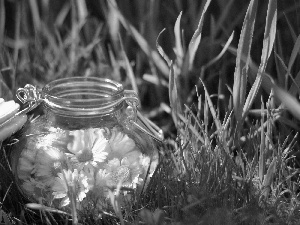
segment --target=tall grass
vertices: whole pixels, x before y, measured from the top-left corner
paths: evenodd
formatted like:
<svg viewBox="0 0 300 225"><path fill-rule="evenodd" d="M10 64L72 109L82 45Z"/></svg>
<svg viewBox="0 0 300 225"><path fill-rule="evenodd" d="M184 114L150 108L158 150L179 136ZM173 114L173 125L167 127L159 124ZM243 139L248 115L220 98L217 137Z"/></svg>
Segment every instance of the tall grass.
<svg viewBox="0 0 300 225"><path fill-rule="evenodd" d="M74 210L72 215L30 201L22 196L14 183L6 155L21 133L17 134L4 142L1 148L1 174L5 174L5 179L0 179L0 221L6 224L151 224L298 224L300 220L299 188L298 135L300 114L299 95L299 31L298 29L300 4L274 0L264 1L253 0L233 1L212 0L200 1L141 1L117 0L85 1L10 1L0 0L0 98L12 99L17 88L29 83L40 87L54 79L76 75L105 77L120 81L126 88L135 90L140 96L142 113L162 128L167 139L159 146L160 162L146 190L136 197L136 201L127 203L124 207L120 207L121 196L111 194L111 206L100 212L88 207L81 211Z"/></svg>

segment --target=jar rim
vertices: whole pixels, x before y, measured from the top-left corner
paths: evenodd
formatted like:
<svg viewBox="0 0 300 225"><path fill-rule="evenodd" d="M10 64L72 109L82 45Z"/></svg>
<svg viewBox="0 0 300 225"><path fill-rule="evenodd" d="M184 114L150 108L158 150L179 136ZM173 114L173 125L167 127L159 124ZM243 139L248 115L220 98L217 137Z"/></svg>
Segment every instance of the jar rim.
<svg viewBox="0 0 300 225"><path fill-rule="evenodd" d="M110 79L94 77L72 77L68 78L63 78L52 81L45 85L42 89L42 97L46 107L60 114L75 116L87 116L111 113L122 107L124 92L123 85Z"/></svg>

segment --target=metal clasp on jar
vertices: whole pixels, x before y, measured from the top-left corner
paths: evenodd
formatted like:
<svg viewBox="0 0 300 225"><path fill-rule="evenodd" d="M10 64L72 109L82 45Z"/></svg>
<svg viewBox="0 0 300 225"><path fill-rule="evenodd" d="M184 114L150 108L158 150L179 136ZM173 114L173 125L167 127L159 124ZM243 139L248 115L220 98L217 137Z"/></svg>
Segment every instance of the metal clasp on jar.
<svg viewBox="0 0 300 225"><path fill-rule="evenodd" d="M36 87L30 84L26 84L24 88L19 88L16 93L17 98L24 104L28 104L28 106L18 113L26 113L32 110L38 106L42 101L40 91L37 90Z"/></svg>
<svg viewBox="0 0 300 225"><path fill-rule="evenodd" d="M40 96L40 92L32 85L28 84L23 88L19 88L16 93L17 98L24 104L27 104L27 106L22 110L18 112L12 117L11 117L0 125L0 127L2 127L6 124L7 124L11 121L17 116L23 114L25 114L29 112L38 106L42 100Z"/></svg>
<svg viewBox="0 0 300 225"><path fill-rule="evenodd" d="M124 93L125 100L128 105L126 109L126 113L129 118L131 124L154 139L159 142L163 142L163 138L164 139L162 130L150 120L145 117L137 110L137 106L139 105L139 100L137 95L135 91L129 90L125 90ZM139 120L146 128L137 123L137 117Z"/></svg>

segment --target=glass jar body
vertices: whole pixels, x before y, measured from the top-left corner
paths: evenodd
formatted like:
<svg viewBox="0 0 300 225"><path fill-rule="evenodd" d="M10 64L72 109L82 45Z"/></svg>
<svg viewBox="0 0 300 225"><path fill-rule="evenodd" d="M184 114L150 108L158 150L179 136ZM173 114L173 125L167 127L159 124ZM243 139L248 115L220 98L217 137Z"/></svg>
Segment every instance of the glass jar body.
<svg viewBox="0 0 300 225"><path fill-rule="evenodd" d="M133 190L137 190L147 183L146 178L153 173L158 161L158 154L153 140L147 135L131 124L132 116L128 111L126 102L122 101L110 107L105 107L105 112L101 113L101 107L110 103L111 97L115 95L114 91L101 101L98 113L94 113L95 103L91 109L84 109L85 102L79 97L64 98L64 102L81 102L80 113L68 111L69 107L56 109L48 101L44 101L39 107L43 113L30 121L26 127L22 136L13 151L11 159L12 169L16 178L21 191L30 199L53 207L65 207L71 203L70 190L79 208L92 198L98 198L101 203L108 197L108 191L120 185ZM81 89L72 92L81 93ZM87 108L92 104L87 103ZM56 102L55 106L61 105Z"/></svg>

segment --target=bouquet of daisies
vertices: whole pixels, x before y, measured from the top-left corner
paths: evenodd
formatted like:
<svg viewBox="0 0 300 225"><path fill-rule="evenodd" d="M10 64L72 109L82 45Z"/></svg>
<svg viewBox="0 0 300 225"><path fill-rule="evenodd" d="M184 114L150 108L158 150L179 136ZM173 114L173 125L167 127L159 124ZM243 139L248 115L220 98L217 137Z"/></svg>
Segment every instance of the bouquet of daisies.
<svg viewBox="0 0 300 225"><path fill-rule="evenodd" d="M22 150L18 159L18 165L16 170L16 174L20 188L24 193L37 201L46 205L62 208L70 206L70 195L76 200L76 207L79 209L93 202L95 207L101 208L105 207L109 194L109 190L114 190L119 186L123 187L127 190L137 191L145 185L146 177L151 177L155 169L158 162L157 152L151 155L144 154L138 144L119 127L112 128L93 128L68 131L57 128L51 128L47 135L41 135L37 140L26 143L26 148ZM130 198L130 191L124 191Z"/></svg>

